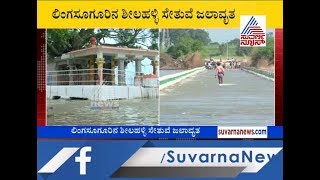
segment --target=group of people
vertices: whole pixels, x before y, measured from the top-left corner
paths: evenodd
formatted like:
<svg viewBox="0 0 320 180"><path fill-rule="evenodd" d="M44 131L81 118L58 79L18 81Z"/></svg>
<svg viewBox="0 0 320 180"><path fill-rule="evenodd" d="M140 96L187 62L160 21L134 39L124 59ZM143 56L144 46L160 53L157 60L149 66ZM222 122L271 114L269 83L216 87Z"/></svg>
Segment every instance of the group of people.
<svg viewBox="0 0 320 180"><path fill-rule="evenodd" d="M241 66L241 62L236 60L232 58L231 60L227 60L227 61L222 63L221 61L215 61L211 59L209 60L211 61L206 61L205 64L206 69L214 69L215 71L215 77L218 77L218 80L219 84L223 84L223 80L225 69L239 69Z"/></svg>
<svg viewBox="0 0 320 180"><path fill-rule="evenodd" d="M216 63L214 60L209 60L211 61L206 61L205 63L205 67L208 69L216 69L217 64Z"/></svg>
<svg viewBox="0 0 320 180"><path fill-rule="evenodd" d="M228 68L231 69L239 69L241 66L241 62L239 61L237 61L233 59L229 60L225 63L224 64L225 68L227 63L228 64Z"/></svg>
<svg viewBox="0 0 320 180"><path fill-rule="evenodd" d="M239 69L241 66L241 62L239 61L237 61L232 58L231 60L228 60L222 63L221 61L219 62L220 61L209 60L211 61L206 61L205 64L206 69L216 69L218 61L223 67L223 68L228 69Z"/></svg>

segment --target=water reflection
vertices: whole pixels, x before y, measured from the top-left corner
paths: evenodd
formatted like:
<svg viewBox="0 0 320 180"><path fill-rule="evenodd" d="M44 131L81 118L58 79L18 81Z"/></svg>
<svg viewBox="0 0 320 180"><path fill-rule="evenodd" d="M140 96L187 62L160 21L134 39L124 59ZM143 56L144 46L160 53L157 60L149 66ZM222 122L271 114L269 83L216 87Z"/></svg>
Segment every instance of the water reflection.
<svg viewBox="0 0 320 180"><path fill-rule="evenodd" d="M158 99L141 99L123 100L119 100L119 108L113 108L95 109L91 108L89 100L85 101L77 100L66 100L60 99L58 100L47 100L47 106L48 110L47 117L47 124L50 125L154 125L158 124L159 116L159 112Z"/></svg>

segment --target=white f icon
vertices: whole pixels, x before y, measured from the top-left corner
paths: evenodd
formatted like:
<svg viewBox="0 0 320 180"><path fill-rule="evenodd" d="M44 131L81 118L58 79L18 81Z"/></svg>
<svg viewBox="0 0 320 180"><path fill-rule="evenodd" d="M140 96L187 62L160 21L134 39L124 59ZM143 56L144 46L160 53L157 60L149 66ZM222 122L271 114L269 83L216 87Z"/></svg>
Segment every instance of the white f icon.
<svg viewBox="0 0 320 180"><path fill-rule="evenodd" d="M86 156L86 152L91 152L91 150L92 150L90 146L86 146L82 148L81 147L80 154L80 155L76 157L75 158L75 162L79 162L80 164L80 175L86 175L86 164L87 162L91 162L91 157Z"/></svg>

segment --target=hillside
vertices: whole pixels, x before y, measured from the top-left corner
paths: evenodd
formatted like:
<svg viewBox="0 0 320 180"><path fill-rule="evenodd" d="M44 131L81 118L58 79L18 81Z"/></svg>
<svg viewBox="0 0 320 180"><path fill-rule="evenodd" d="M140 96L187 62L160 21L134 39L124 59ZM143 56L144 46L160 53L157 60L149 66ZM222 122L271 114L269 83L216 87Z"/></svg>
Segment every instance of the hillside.
<svg viewBox="0 0 320 180"><path fill-rule="evenodd" d="M169 55L165 53L161 53L160 56L160 70L185 70L203 66L204 62L200 53L198 52L194 52L196 53L191 53L184 56L180 58L176 59L173 58Z"/></svg>
<svg viewBox="0 0 320 180"><path fill-rule="evenodd" d="M227 57L227 53L226 48L221 53L221 50L219 48L219 44L214 43L203 47L203 50L202 48L201 53L203 57L208 57L209 59L210 55L212 57L220 57L220 56L224 59L228 58ZM228 45L228 57L235 57L237 56L236 51L237 49L237 45L233 44L229 44L231 45Z"/></svg>

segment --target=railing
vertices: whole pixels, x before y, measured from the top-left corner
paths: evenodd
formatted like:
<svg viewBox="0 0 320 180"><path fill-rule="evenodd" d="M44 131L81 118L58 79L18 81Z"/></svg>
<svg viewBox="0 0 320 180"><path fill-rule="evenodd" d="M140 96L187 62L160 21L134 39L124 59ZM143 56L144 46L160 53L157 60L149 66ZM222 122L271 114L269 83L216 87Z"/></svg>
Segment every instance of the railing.
<svg viewBox="0 0 320 180"><path fill-rule="evenodd" d="M102 71L96 68L97 69L87 69L69 70L47 71L47 85L101 85L101 83L105 85L123 85L132 86L142 84L137 82L138 80L142 81L142 73L137 73L123 70L107 69L102 69ZM100 80L100 76L104 77ZM136 77L136 82L135 80Z"/></svg>
<svg viewBox="0 0 320 180"><path fill-rule="evenodd" d="M274 72L270 72L262 70L252 67L247 67L241 66L242 70L243 69L249 70L262 75L266 76L270 78L274 78Z"/></svg>

